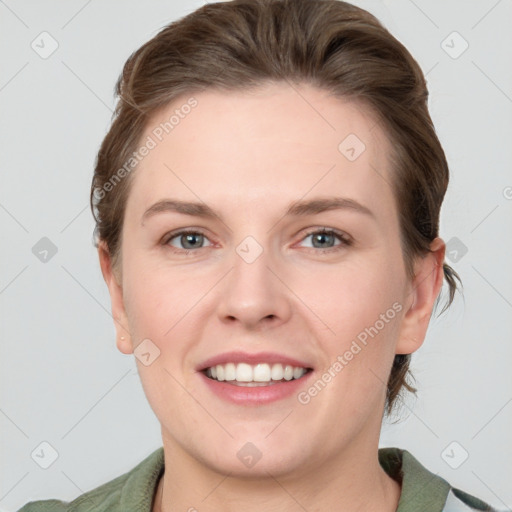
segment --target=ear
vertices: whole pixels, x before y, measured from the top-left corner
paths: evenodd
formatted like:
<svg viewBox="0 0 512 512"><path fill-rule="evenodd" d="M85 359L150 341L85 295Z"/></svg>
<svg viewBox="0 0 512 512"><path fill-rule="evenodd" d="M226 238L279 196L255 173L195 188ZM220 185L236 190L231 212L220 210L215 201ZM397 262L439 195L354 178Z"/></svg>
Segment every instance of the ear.
<svg viewBox="0 0 512 512"><path fill-rule="evenodd" d="M431 242L430 248L432 252L418 258L415 264L415 276L409 287L409 291L405 299L407 310L403 318L399 338L395 350L395 354L409 354L420 348L425 338L435 301L441 290L444 277L443 265L446 247L444 241L438 237Z"/></svg>
<svg viewBox="0 0 512 512"><path fill-rule="evenodd" d="M128 321L125 309L122 286L122 280L118 272L115 272L112 266L111 256L107 246L103 240L98 243L98 253L100 265L103 277L108 287L111 300L112 314L114 321L116 332L116 343L117 347L122 353L127 354L134 353L128 328Z"/></svg>

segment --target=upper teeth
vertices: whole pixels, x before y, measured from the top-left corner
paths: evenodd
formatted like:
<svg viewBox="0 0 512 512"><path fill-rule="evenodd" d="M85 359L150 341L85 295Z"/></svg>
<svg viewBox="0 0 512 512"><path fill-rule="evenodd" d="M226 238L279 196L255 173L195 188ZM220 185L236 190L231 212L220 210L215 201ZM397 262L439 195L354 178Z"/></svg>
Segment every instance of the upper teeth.
<svg viewBox="0 0 512 512"><path fill-rule="evenodd" d="M207 376L220 381L259 382L279 381L283 379L287 381L300 378L307 370L302 367L296 367L288 365L283 365L279 363L274 364L260 363L255 365L251 365L246 363L229 363L225 364L221 364L208 368L206 372Z"/></svg>

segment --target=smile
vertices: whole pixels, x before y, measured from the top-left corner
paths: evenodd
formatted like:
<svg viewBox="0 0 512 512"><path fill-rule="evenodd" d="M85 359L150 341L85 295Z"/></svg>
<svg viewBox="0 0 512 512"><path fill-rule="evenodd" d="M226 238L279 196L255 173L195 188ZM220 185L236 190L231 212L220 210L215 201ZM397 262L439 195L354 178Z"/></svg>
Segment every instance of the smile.
<svg viewBox="0 0 512 512"><path fill-rule="evenodd" d="M206 376L213 380L221 382L224 381L234 385L251 387L256 386L266 386L273 385L280 382L300 379L304 375L310 370L306 368L276 363L272 364L266 363L260 363L252 365L247 363L238 363L230 362L225 364L220 364L207 368L205 371Z"/></svg>

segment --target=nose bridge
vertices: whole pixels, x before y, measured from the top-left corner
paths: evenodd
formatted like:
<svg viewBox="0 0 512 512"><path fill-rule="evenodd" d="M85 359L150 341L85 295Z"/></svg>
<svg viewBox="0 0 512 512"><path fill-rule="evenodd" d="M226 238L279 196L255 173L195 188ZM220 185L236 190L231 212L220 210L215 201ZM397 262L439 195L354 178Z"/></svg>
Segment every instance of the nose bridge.
<svg viewBox="0 0 512 512"><path fill-rule="evenodd" d="M254 325L266 318L271 318L284 320L289 314L289 303L285 288L271 269L276 266L276 258L272 257L272 252L263 239L261 243L254 236L248 235L235 248L232 260L232 270L226 280L219 303L219 315L223 318L235 318L248 325Z"/></svg>
<svg viewBox="0 0 512 512"><path fill-rule="evenodd" d="M233 271L232 284L241 284L243 289L244 283L251 286L252 290L256 292L261 288L261 292L268 292L273 289L275 283L271 282L275 278L268 268L272 266L272 255L268 245L261 244L252 236L247 236L235 249L236 255L233 259Z"/></svg>

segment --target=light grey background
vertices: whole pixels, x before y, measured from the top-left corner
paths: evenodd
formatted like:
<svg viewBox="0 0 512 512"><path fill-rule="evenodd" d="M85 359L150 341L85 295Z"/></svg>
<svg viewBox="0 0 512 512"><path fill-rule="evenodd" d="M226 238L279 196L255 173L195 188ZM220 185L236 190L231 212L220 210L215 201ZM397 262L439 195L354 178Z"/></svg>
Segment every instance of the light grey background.
<svg viewBox="0 0 512 512"><path fill-rule="evenodd" d="M159 424L145 398L133 358L116 351L110 303L92 243L93 220L87 204L95 154L110 123L114 84L128 55L169 22L201 6L204 1L42 1L0 0L0 58L1 158L0 220L2 232L0 258L1 350L1 457L0 510L13 511L29 500L51 498L69 500L131 469L161 444ZM454 1L428 0L359 1L353 2L375 14L411 52L428 76L431 113L451 168L451 181L442 211L441 235L447 243L455 236L469 251L451 265L461 274L465 287L465 302L459 296L449 312L431 322L426 342L412 358L419 396L403 405L400 423L384 426L380 446L397 446L411 451L424 465L453 484L501 509L512 508L512 371L512 273L510 264L512 249L512 72L510 53L512 46L512 2L508 0ZM45 440L58 452L58 459L47 469L42 469L30 455ZM33 254L32 247L45 236L59 249L45 264ZM33 40L42 52L51 49L51 39L39 34L46 30L60 45L46 60L30 47ZM455 59L464 42L452 32L457 31L470 46Z"/></svg>

